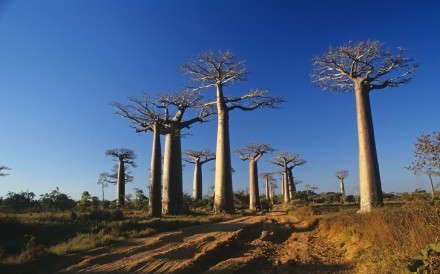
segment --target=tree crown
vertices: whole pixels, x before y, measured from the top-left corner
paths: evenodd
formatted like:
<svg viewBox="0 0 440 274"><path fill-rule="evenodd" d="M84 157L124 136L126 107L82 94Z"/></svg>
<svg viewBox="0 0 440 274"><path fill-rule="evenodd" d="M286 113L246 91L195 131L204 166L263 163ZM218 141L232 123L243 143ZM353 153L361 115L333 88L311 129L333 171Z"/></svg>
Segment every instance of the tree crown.
<svg viewBox="0 0 440 274"><path fill-rule="evenodd" d="M327 53L322 56L313 57L313 62L314 70L311 76L314 82L323 89L344 92L353 92L354 88L354 82L360 80L365 87L369 90L380 89L387 87L397 87L410 81L413 77L413 72L418 66L413 59L405 57L406 50L398 47L396 53L392 53L390 50L383 48L383 43L376 41L369 41L361 42L350 42L336 48L330 47Z"/></svg>
<svg viewBox="0 0 440 274"><path fill-rule="evenodd" d="M414 147L414 156L415 160L413 161L412 165L406 168L412 171L416 174L440 175L440 132L434 132L431 134L426 134L422 133L416 140Z"/></svg>

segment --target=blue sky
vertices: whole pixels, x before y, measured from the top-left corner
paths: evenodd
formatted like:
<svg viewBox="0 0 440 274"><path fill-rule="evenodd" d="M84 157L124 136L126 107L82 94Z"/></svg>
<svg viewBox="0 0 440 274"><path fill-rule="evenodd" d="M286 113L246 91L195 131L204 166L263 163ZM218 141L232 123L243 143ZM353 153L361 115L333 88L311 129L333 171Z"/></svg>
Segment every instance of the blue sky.
<svg viewBox="0 0 440 274"><path fill-rule="evenodd" d="M330 45L336 46L351 41L374 39L383 41L388 48L405 47L409 55L420 64L413 82L403 87L374 91L371 96L377 147L384 191L412 191L417 188L427 189L427 178L413 175L403 167L412 163L414 139L422 132L438 131L440 112L438 107L440 79L438 75L440 35L440 1L370 1L366 4L356 1L252 1L236 0L214 1L160 1L70 0L0 1L0 115L1 119L0 146L0 164L13 168L9 176L0 177L0 197L9 192L32 191L38 195L49 192L56 187L76 199L86 190L100 197L100 188L96 183L101 172L112 170L113 161L103 153L110 148L132 148L137 155L137 168L133 169L134 182L127 185L127 192L132 193L135 187L147 190L152 138L150 133L138 135L129 127L129 121L115 115L110 103L114 101L126 102L128 96L139 96L143 90L152 93L179 90L188 83L180 68L181 64L208 50L232 50L239 59L244 59L249 72L248 81L226 88L226 94L237 95L257 87L270 89L274 96L283 96L286 101L279 110L259 110L252 112L232 111L230 125L232 150L252 142L271 143L279 152L298 152L309 163L294 170L294 176L303 181L300 190L307 184L318 187L318 192L338 191L338 182L334 175L337 170L346 169L351 172L346 181L348 193L356 193L358 182L357 138L354 95L323 91L312 84L310 77L312 57L325 52ZM184 149L215 148L216 120L210 123L193 126L182 143ZM248 188L248 164L233 154L234 190ZM204 193L213 183L213 163L204 165ZM193 165L187 165L184 170L184 190L191 194ZM277 169L268 162L274 155L266 155L259 161L259 171L272 171ZM115 186L106 189L106 197L115 198ZM206 99L213 99L214 90L204 90Z"/></svg>

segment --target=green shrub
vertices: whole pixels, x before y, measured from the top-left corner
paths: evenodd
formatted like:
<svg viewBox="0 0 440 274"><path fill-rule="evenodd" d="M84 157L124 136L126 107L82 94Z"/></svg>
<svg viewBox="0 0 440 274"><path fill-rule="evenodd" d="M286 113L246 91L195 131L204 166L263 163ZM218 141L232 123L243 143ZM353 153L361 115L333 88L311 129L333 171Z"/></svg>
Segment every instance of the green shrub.
<svg viewBox="0 0 440 274"><path fill-rule="evenodd" d="M435 243L427 245L425 249L421 250L421 254L417 257L411 260L409 265L407 269L408 273L440 273L440 243Z"/></svg>

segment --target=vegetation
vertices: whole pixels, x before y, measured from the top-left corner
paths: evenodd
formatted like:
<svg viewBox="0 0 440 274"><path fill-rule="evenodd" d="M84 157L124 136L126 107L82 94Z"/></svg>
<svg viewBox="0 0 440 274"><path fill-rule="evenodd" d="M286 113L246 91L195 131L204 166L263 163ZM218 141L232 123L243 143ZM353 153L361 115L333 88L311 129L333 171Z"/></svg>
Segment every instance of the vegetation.
<svg viewBox="0 0 440 274"><path fill-rule="evenodd" d="M395 54L384 48L382 43L378 41L368 41L344 44L335 49L331 48L322 56L313 58L314 71L312 77L315 83L324 89L342 92L354 92L356 100L356 109L359 144L359 170L361 201L360 212L370 212L372 207L383 205L382 190L376 148L369 95L371 91L391 87L397 87L407 83L413 78L413 73L417 67L412 59L405 57L405 50L399 48Z"/></svg>
<svg viewBox="0 0 440 274"><path fill-rule="evenodd" d="M411 166L406 168L410 170L417 174L424 174L428 175L430 183L431 193L433 200L435 197L435 189L432 178L433 175L438 176L440 175L440 132L435 132L431 134L423 134L419 137L417 139L415 143L414 154L415 159Z"/></svg>

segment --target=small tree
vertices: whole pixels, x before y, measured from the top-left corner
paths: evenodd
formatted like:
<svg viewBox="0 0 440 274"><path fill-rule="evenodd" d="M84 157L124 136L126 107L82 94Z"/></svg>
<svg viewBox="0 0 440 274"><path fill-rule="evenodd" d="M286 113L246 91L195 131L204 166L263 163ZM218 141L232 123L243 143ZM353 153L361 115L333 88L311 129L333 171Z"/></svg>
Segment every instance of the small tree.
<svg viewBox="0 0 440 274"><path fill-rule="evenodd" d="M100 174L99 177L97 184L101 186L102 194L102 203L103 207L105 203L104 189L109 186L107 184L111 182L110 178L110 174L106 172L104 172Z"/></svg>
<svg viewBox="0 0 440 274"><path fill-rule="evenodd" d="M0 167L0 177L2 176L6 176L10 174L4 173L4 171L9 170L10 170L12 169L3 165L1 166Z"/></svg>
<svg viewBox="0 0 440 274"><path fill-rule="evenodd" d="M208 149L202 149L204 150L197 151L191 150L187 150L184 152L186 156L183 160L189 163L194 164L193 195L194 200L202 200L202 182L203 180L202 165L206 163L215 159L215 154Z"/></svg>
<svg viewBox="0 0 440 274"><path fill-rule="evenodd" d="M136 156L132 150L124 148L121 149L111 149L107 150L105 154L108 156L115 157L118 162L117 177L117 206L124 206L125 196L126 171L125 165L136 167L134 160Z"/></svg>
<svg viewBox="0 0 440 274"><path fill-rule="evenodd" d="M257 202L259 205L259 195L258 172L258 161L264 154L273 152L275 150L268 144L263 144L251 143L244 148L235 150L240 156L241 160L245 161L248 160L249 162L249 199L250 197L249 204L249 208L255 211Z"/></svg>
<svg viewBox="0 0 440 274"><path fill-rule="evenodd" d="M324 89L348 93L354 92L356 100L356 109L359 145L359 168L361 205L360 212L370 212L373 206L383 206L382 190L377 156L369 95L371 91L391 87L396 87L408 83L413 77L412 75L417 66L412 59L405 57L405 50L399 48L395 54L388 50L383 48L383 44L377 40L344 44L336 49L330 48L325 55L313 58L314 71L312 75L314 82Z"/></svg>
<svg viewBox="0 0 440 274"><path fill-rule="evenodd" d="M240 96L226 96L223 89L226 85L246 80L247 71L244 65L244 61L236 61L233 53L228 51L215 53L210 51L199 55L195 60L192 60L182 66L184 72L190 75L190 80L199 83L198 88L209 88L214 87L216 90L216 101L211 103L216 105L218 118L216 155L215 179L214 212L218 213L222 212L231 213L235 212L234 205L232 181L231 164L230 136L229 131L229 112L235 109L239 109L245 111L251 111L256 109L265 107L274 108L284 101L280 98L267 95L269 90L257 89Z"/></svg>
<svg viewBox="0 0 440 274"><path fill-rule="evenodd" d="M341 203L345 203L346 196L345 193L345 188L344 179L348 177L349 175L349 171L347 170L340 170L336 172L335 175L340 181L340 187L341 199Z"/></svg>
<svg viewBox="0 0 440 274"><path fill-rule="evenodd" d="M415 160L413 161L412 165L406 168L414 172L414 174L424 174L428 175L430 183L431 193L432 198L435 199L435 189L432 178L433 175L438 176L440 175L440 132L434 132L431 134L421 134L417 139L415 143L414 152L414 156Z"/></svg>

